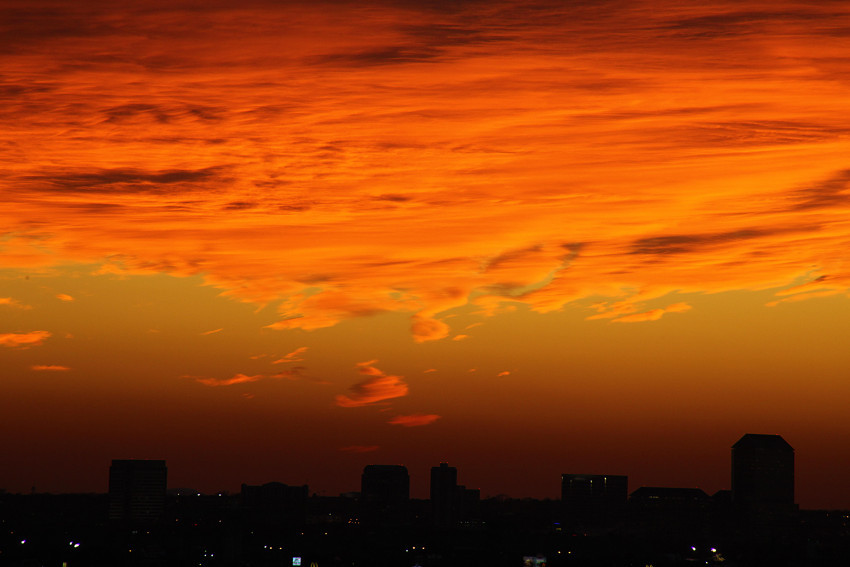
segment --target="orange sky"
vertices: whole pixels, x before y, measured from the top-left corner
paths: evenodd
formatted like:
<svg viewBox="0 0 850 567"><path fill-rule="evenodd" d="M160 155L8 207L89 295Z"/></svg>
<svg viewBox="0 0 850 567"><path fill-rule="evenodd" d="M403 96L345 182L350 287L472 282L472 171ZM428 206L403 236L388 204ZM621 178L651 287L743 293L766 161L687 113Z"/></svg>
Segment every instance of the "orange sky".
<svg viewBox="0 0 850 567"><path fill-rule="evenodd" d="M12 464L0 476L6 490L103 490L110 458L166 458L172 485L235 489L243 482L307 482L319 493L355 490L364 463L407 463L417 495L425 495L427 468L445 459L460 468L460 480L487 493L555 497L561 472L629 474L631 489L645 484L728 489L729 447L745 432L780 433L797 449L798 501L805 507L849 507L850 423L847 417L850 310L850 112L850 8L843 2L800 3L514 2L85 2L2 0L0 4L0 192L0 439Z"/></svg>

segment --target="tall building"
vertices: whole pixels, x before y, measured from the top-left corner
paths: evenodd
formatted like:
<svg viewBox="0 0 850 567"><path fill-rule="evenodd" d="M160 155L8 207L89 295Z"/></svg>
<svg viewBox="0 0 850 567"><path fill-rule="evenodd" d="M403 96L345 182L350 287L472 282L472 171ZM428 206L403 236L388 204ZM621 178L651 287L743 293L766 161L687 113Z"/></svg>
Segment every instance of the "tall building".
<svg viewBox="0 0 850 567"><path fill-rule="evenodd" d="M732 446L731 453L732 475L731 480L733 505L743 513L751 517L767 518L771 516L789 514L795 510L794 497L794 449L780 435L746 434Z"/></svg>
<svg viewBox="0 0 850 567"><path fill-rule="evenodd" d="M746 434L732 446L731 456L732 468L732 496L734 504L773 504L783 506L794 506L794 449L780 435Z"/></svg>
<svg viewBox="0 0 850 567"><path fill-rule="evenodd" d="M442 528L454 527L459 523L476 519L479 511L480 493L479 489L469 489L457 483L457 469L444 462L438 466L431 468L430 485L430 496L433 520L435 525Z"/></svg>
<svg viewBox="0 0 850 567"><path fill-rule="evenodd" d="M430 496L433 518L436 525L443 527L450 527L456 521L457 493L458 489L457 480L457 467L449 467L447 463L443 462L439 466L431 468L430 479Z"/></svg>
<svg viewBox="0 0 850 567"><path fill-rule="evenodd" d="M164 515L167 484L167 468L164 460L113 460L109 470L109 520L136 523L152 523L162 520Z"/></svg>

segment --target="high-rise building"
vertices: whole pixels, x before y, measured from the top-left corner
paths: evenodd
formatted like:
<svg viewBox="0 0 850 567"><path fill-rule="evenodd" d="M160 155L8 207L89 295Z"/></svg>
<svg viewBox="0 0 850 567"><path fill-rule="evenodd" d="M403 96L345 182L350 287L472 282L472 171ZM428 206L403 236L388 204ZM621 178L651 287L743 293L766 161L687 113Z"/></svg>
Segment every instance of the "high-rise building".
<svg viewBox="0 0 850 567"><path fill-rule="evenodd" d="M450 527L456 520L456 515L458 504L457 468L449 467L447 463L443 462L439 466L431 468L430 479L430 498L434 522L437 526Z"/></svg>
<svg viewBox="0 0 850 567"><path fill-rule="evenodd" d="M153 523L163 519L167 484L167 468L164 460L113 460L109 470L109 520L134 523Z"/></svg>
<svg viewBox="0 0 850 567"><path fill-rule="evenodd" d="M794 449L780 435L746 434L732 446L731 453L732 474L731 481L733 505L749 515L759 516L790 513L795 509L794 498Z"/></svg>

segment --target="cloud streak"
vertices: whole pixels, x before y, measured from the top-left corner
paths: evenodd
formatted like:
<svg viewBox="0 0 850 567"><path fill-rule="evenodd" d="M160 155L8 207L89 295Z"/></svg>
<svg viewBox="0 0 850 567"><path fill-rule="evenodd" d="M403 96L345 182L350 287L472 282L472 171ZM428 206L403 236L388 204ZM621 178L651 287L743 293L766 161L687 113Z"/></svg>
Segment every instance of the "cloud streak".
<svg viewBox="0 0 850 567"><path fill-rule="evenodd" d="M42 345L45 340L51 336L51 333L47 331L33 331L25 333L0 333L0 345L9 348L27 348Z"/></svg>
<svg viewBox="0 0 850 567"><path fill-rule="evenodd" d="M436 414L412 414L410 415L399 415L392 418L388 421L389 424L398 425L405 427L417 427L429 425L442 417Z"/></svg>
<svg viewBox="0 0 850 567"><path fill-rule="evenodd" d="M378 361L374 360L357 364L359 373L369 377L349 388L349 395L336 395L336 404L341 407L360 407L376 404L408 395L408 386L400 376L388 375L373 365Z"/></svg>

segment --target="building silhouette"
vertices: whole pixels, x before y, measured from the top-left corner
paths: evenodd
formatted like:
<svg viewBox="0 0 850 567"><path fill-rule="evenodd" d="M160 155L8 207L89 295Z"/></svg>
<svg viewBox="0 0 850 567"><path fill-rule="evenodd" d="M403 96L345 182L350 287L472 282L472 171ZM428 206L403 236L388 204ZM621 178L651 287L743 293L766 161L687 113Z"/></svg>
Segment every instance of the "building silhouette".
<svg viewBox="0 0 850 567"><path fill-rule="evenodd" d="M476 489L470 489L457 483L457 469L441 462L439 466L431 468L430 485L430 498L433 523L440 528L449 528L457 526L460 522L466 522L477 518L480 506L480 491Z"/></svg>
<svg viewBox="0 0 850 567"><path fill-rule="evenodd" d="M458 496L457 467L449 467L447 463L443 462L439 466L431 468L430 477L430 497L434 524L440 527L450 527L456 522Z"/></svg>
<svg viewBox="0 0 850 567"><path fill-rule="evenodd" d="M731 468L732 506L743 530L751 537L761 539L782 538L790 528L796 511L794 500L794 449L780 435L746 434L731 447Z"/></svg>
<svg viewBox="0 0 850 567"><path fill-rule="evenodd" d="M162 520L164 515L167 484L167 468L164 460L113 460L109 470L109 486L108 495L110 520L129 523L154 523Z"/></svg>
<svg viewBox="0 0 850 567"><path fill-rule="evenodd" d="M771 507L792 509L794 505L794 449L780 435L746 434L732 446L731 456L732 470L731 482L733 503L738 506L751 507Z"/></svg>

